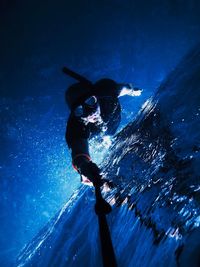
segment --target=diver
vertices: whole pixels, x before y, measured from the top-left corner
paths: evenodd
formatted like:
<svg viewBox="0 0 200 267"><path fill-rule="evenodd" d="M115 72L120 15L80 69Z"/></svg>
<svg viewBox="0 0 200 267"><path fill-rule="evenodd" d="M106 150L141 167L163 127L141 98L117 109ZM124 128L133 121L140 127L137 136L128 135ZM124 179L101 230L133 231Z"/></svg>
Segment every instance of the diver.
<svg viewBox="0 0 200 267"><path fill-rule="evenodd" d="M121 120L121 106L118 98L123 95L138 96L141 94L141 90L137 88L133 88L132 84L119 84L110 79L102 79L93 84L83 77L66 68L63 68L63 72L78 80L79 82L72 85L65 91L65 100L71 112L67 123L66 132L66 139L69 149L71 149L72 161L73 166L81 176L81 181L86 184L103 185L104 181L101 176L99 167L94 163L90 157L88 141L91 138L98 135L114 135L116 132Z"/></svg>

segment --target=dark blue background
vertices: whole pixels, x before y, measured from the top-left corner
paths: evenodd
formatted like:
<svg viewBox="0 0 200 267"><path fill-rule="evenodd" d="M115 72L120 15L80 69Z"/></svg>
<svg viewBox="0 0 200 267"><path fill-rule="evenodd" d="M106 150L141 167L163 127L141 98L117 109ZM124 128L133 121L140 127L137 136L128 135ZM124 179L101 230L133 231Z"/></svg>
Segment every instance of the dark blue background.
<svg viewBox="0 0 200 267"><path fill-rule="evenodd" d="M23 246L55 213L70 196L79 183L79 177L72 171L69 154L66 147L64 137L65 127L68 111L65 105L63 96L66 87L74 81L61 73L61 68L65 65L84 75L93 81L103 77L110 77L120 82L131 82L144 89L143 96L135 99L124 97L121 101L123 108L123 115L122 126L133 118L144 101L153 94L160 83L179 61L194 45L200 41L200 1L173 0L153 1L129 0L61 1L22 1L0 1L0 122L1 135L0 144L1 148L0 157L0 187L1 191L0 200L1 215L0 240L0 258L1 266L7 266Z"/></svg>

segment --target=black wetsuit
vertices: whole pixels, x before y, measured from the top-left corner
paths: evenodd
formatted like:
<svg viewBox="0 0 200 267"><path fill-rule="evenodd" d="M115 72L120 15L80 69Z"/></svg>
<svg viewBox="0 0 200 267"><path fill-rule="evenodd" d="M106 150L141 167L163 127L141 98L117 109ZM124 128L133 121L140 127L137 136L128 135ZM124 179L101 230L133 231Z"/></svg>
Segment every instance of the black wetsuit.
<svg viewBox="0 0 200 267"><path fill-rule="evenodd" d="M109 79L103 79L96 83L93 88L87 96L88 97L93 95L96 96L100 107L100 111L101 117L103 121L103 125L102 124L98 125L94 123L88 123L86 126L81 118L76 117L72 111L68 120L66 132L66 140L69 147L72 151L72 160L80 154L84 154L89 156L88 139L97 135L102 132L102 127L106 125L106 131L104 128L104 134L109 135L114 135L119 125L121 118L121 107L118 98L121 89L119 85L113 81Z"/></svg>

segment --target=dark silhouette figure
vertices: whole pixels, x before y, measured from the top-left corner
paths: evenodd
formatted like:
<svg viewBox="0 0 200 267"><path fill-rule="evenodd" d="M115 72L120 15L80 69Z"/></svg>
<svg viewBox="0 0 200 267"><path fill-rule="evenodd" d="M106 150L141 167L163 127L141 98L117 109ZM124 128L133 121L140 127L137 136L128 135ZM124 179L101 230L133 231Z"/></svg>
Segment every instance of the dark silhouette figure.
<svg viewBox="0 0 200 267"><path fill-rule="evenodd" d="M74 168L80 173L83 183L91 182L95 185L103 185L103 180L100 175L100 170L96 164L91 160L89 152L88 141L90 138L98 135L111 135L115 134L120 123L121 117L121 108L118 97L127 94L133 96L140 95L141 91L136 88L132 88L131 84L119 84L110 79L102 79L93 84L78 74L78 79L80 82L72 85L68 88L65 94L66 102L71 111L67 124L66 135L66 141L72 153L72 161ZM66 73L72 77L71 73Z"/></svg>

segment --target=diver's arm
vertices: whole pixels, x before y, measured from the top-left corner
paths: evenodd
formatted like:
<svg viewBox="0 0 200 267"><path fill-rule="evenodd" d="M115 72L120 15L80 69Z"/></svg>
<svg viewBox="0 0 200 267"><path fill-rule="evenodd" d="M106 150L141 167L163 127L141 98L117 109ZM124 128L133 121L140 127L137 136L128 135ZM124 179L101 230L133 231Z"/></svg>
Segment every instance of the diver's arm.
<svg viewBox="0 0 200 267"><path fill-rule="evenodd" d="M72 161L73 165L77 170L79 166L75 163L77 162L80 163L80 159L78 158L85 158L90 159L89 151L88 140L89 134L85 128L83 123L74 117L72 116L70 116L67 125L65 138L68 146L71 151Z"/></svg>
<svg viewBox="0 0 200 267"><path fill-rule="evenodd" d="M74 168L81 174L82 174L81 167L83 163L91 161L90 154L89 156L88 140L83 138L80 138L76 140L77 141L73 143L72 142L71 147L72 163Z"/></svg>
<svg viewBox="0 0 200 267"><path fill-rule="evenodd" d="M66 132L66 141L68 145L68 146L71 150L73 167L82 175L86 177L94 184L100 183L99 182L101 178L100 174L100 170L96 164L92 162L91 157L90 159L89 148L88 143L89 133L85 128L83 124L75 120L71 119L68 122Z"/></svg>

